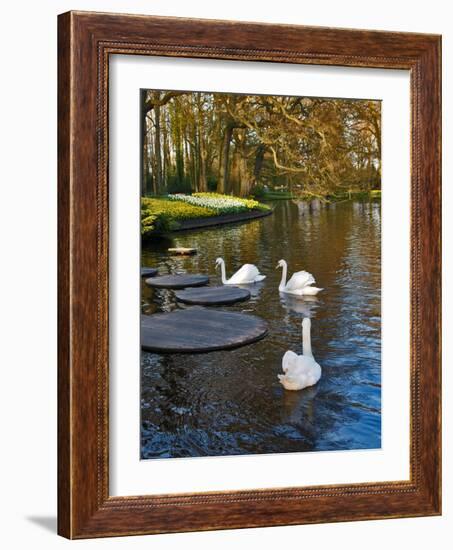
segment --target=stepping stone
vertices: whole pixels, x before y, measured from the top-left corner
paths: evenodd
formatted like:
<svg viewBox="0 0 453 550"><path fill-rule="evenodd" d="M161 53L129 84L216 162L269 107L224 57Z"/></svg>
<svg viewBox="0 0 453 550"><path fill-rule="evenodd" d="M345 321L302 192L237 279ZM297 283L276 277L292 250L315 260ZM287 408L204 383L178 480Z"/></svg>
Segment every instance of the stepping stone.
<svg viewBox="0 0 453 550"><path fill-rule="evenodd" d="M152 287L159 288L176 289L180 289L188 287L196 287L208 284L209 280L208 276L197 274L177 274L175 275L169 275L150 278L145 280L146 284Z"/></svg>
<svg viewBox="0 0 453 550"><path fill-rule="evenodd" d="M196 306L185 310L178 310L168 313L161 313L141 316L141 347L145 350L160 353L199 353L237 348L261 340L267 333L267 325L265 321L255 316L241 313L221 311Z"/></svg>
<svg viewBox="0 0 453 550"><path fill-rule="evenodd" d="M158 270L154 268L145 267L141 267L141 277L154 277L158 274Z"/></svg>
<svg viewBox="0 0 453 550"><path fill-rule="evenodd" d="M191 255L196 254L197 250L196 248L178 247L176 248L169 248L168 251L169 252L173 254L180 255Z"/></svg>
<svg viewBox="0 0 453 550"><path fill-rule="evenodd" d="M249 299L251 294L249 290L233 286L217 286L196 288L189 288L175 293L175 296L178 301L188 304L207 305L211 306L218 305L228 305L247 300Z"/></svg>

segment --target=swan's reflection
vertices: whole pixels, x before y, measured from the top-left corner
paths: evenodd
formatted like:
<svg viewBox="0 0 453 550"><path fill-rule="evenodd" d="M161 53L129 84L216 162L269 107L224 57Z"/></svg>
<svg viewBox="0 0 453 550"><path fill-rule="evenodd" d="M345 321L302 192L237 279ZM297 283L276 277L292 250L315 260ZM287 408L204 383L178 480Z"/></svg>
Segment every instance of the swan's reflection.
<svg viewBox="0 0 453 550"><path fill-rule="evenodd" d="M249 291L252 299L257 298L258 298L266 283L262 282L257 282L259 283L247 284L235 284L234 286L236 287L245 289Z"/></svg>
<svg viewBox="0 0 453 550"><path fill-rule="evenodd" d="M299 314L304 317L312 318L314 316L314 312L319 306L319 299L315 296L304 296L303 298L290 295L289 294L280 292L280 300L282 305L287 311Z"/></svg>
<svg viewBox="0 0 453 550"><path fill-rule="evenodd" d="M282 422L297 424L303 421L307 421L312 422L314 419L314 400L319 390L319 386L315 385L299 391L283 391L282 401L281 416Z"/></svg>

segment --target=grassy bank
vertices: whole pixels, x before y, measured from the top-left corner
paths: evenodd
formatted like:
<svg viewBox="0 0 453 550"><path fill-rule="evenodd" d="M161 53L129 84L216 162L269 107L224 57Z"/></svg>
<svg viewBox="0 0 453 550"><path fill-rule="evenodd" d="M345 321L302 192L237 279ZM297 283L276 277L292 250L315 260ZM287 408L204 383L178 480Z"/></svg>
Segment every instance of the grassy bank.
<svg viewBox="0 0 453 550"><path fill-rule="evenodd" d="M338 202L346 200L379 200L381 197L381 190L373 190L369 192L364 191L356 192L346 192L323 196L318 198L330 202ZM259 194L259 199L267 201L284 200L303 200L310 201L319 197L311 195L293 194L287 191L267 191Z"/></svg>
<svg viewBox="0 0 453 550"><path fill-rule="evenodd" d="M265 200L269 201L274 200L289 200L293 198L294 197L292 193L285 191L266 191L268 192L264 192L260 193L259 197L257 196L260 200Z"/></svg>
<svg viewBox="0 0 453 550"><path fill-rule="evenodd" d="M270 211L270 207L255 200L236 197L214 193L197 193L190 195L180 194L155 197L141 197L141 232L143 236L150 236L154 234L163 233L179 229L181 225L190 220L214 218L221 216L227 216L231 218L234 214L241 215L245 213Z"/></svg>

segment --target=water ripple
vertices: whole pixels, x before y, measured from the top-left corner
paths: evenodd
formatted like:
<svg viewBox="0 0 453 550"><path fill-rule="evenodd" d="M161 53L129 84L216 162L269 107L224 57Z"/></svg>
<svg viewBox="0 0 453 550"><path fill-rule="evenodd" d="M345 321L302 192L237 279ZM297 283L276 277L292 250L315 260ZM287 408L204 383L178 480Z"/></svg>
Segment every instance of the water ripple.
<svg viewBox="0 0 453 550"><path fill-rule="evenodd" d="M241 454L379 448L381 441L381 371L380 296L381 292L380 207L378 203L347 203L306 211L290 201L280 201L272 216L245 224L182 233L147 246L142 252L142 264L159 268L161 274L179 272L202 272L210 275L212 284L220 284L219 273L215 271L214 259L223 256L229 273L246 263L255 263L267 277L265 282L252 288L250 301L230 306L228 310L252 313L267 319L270 333L264 340L236 350L197 355L160 355L142 352L141 403L141 446L143 458L233 455ZM314 353L324 372L317 386L298 392L286 392L277 381L283 353L289 349L301 353L301 319L304 315L313 318L312 335ZM274 269L281 257L288 261L290 271L305 269L313 273L324 292L313 300L296 300L277 292L281 272ZM148 314L177 309L173 291L155 290L142 285L142 312ZM198 248L199 254L189 257L168 257L166 251L169 246L189 246Z"/></svg>

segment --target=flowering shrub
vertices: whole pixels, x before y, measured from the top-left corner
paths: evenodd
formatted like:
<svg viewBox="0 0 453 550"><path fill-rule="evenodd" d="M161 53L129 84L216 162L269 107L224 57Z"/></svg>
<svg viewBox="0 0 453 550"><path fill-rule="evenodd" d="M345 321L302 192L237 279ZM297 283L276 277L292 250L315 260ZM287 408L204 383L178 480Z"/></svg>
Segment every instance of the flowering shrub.
<svg viewBox="0 0 453 550"><path fill-rule="evenodd" d="M190 205L180 201L172 201L162 198L141 198L141 231L142 235L149 235L155 232L160 232L169 231L178 227L178 221L195 218L208 217L218 215L215 210L203 207Z"/></svg>
<svg viewBox="0 0 453 550"><path fill-rule="evenodd" d="M195 206L202 206L216 210L220 214L238 213L250 210L268 210L269 207L251 199L247 199L214 193L194 193L193 195L177 194L168 196L171 200L182 201Z"/></svg>
<svg viewBox="0 0 453 550"><path fill-rule="evenodd" d="M194 206L216 209L217 214L223 214L236 213L244 211L247 209L241 202L233 199L221 196L217 197L209 197L192 195L179 194L169 195L168 198L173 201L184 202Z"/></svg>

